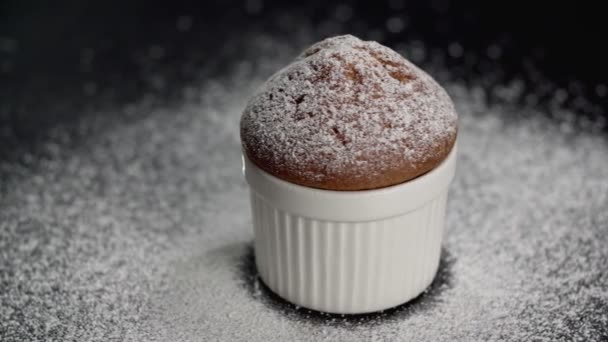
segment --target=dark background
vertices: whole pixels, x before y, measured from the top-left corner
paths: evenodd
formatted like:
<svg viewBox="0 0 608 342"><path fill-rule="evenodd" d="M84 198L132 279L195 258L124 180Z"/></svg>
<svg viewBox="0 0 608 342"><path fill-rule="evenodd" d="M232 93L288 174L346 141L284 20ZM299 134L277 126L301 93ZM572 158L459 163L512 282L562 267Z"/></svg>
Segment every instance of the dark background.
<svg viewBox="0 0 608 342"><path fill-rule="evenodd" d="M11 62L10 72L2 78L22 84L24 79L42 74L52 74L59 78L69 79L74 71L71 67L77 62L82 48L90 48L103 51L98 66L102 69L126 71L129 66L129 52L152 44L170 44L172 58L178 58L196 47L204 46L210 53L232 35L258 27L273 26L272 18L283 10L310 18L317 24L333 16L336 6L344 4L352 6L353 12L347 30L364 36L368 29L382 28L387 18L397 15L407 19L407 30L384 38L385 44L405 39L421 39L427 44L443 48L453 41L461 42L466 49L483 53L490 44L498 44L503 47L502 65L511 72L522 72L525 59L537 63L548 75L562 81L575 79L592 83L606 81L606 69L602 64L607 60L604 11L598 2L516 1L482 2L438 0L430 1L256 1L239 1L229 0L198 2L191 4L177 2L123 1L61 1L57 2L7 1L0 2L0 33L17 41L12 54L3 51L2 60ZM176 29L176 20L181 16L189 16L193 19L190 34L181 36Z"/></svg>
<svg viewBox="0 0 608 342"><path fill-rule="evenodd" d="M129 101L149 90L139 75L161 68L171 85L191 81L193 70L179 70L180 62L187 59L201 66L228 41L239 35L256 30L289 36L292 30L279 19L284 12L312 22L313 26L320 27L339 16L345 24L335 32L326 28L327 33L351 32L364 38L375 38L390 46L403 41L421 40L427 46L446 51L452 42L458 42L466 52L475 55L479 62L467 64L463 57L448 61L453 65L453 75L464 80L478 79L490 71L505 81L514 78L523 79L531 88L549 82L556 85L544 91L549 98L558 86L570 93L569 100L583 97L596 106L591 114L588 105L580 105L579 115L605 115L607 69L604 65L607 59L604 14L600 4L576 2L499 1L481 2L437 0L431 1L262 1L258 0L240 1L229 0L190 3L137 1L68 1L62 2L0 1L0 125L10 128L12 136L26 142L36 137L38 132L59 121L72 119L83 111L69 109L85 105L92 100L85 93L105 94L117 101ZM406 25L401 32L373 36L375 32L386 31L386 20L391 17L400 17ZM163 49L156 62L143 67L137 56L143 51L149 51L160 45ZM175 87L168 86L161 90L158 95L170 97ZM230 66L230 56L226 56L225 64L217 67L217 73ZM63 110L51 110L58 99L65 104ZM83 84L94 82L96 88L83 92ZM500 47L500 53L487 58L491 48ZM351 10L340 13L345 5Z"/></svg>

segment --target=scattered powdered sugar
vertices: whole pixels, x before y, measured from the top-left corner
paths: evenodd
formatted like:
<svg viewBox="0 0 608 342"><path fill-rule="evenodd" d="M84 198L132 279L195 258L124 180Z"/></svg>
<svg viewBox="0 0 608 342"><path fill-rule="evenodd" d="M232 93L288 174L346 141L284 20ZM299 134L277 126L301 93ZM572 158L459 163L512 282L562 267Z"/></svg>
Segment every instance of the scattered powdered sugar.
<svg viewBox="0 0 608 342"><path fill-rule="evenodd" d="M96 115L94 119L55 128L35 153L19 150L20 160L0 160L0 341L391 341L468 341L472 340L603 341L608 337L608 230L608 142L605 136L573 125L574 114L556 104L550 112L564 119L549 119L532 107L488 101L488 97L513 98L524 92L519 85L495 85L489 92L477 85L466 87L457 82L446 82L460 116L458 172L451 189L443 254L438 276L428 291L410 304L379 314L350 317L322 315L293 307L271 295L257 279L251 251L252 232L246 186L242 178L238 121L247 99L270 72L286 62L304 42L290 42L258 34L233 72L203 81L198 87L188 87L182 104L172 106L145 99L126 108L109 108L120 116ZM448 71L442 64L430 65L434 75Z"/></svg>
<svg viewBox="0 0 608 342"><path fill-rule="evenodd" d="M350 35L326 39L308 48L293 62L272 76L253 97L244 112L241 124L242 139L246 151L258 164L274 174L288 173L289 179L307 178L313 183L341 177L376 178L394 170L413 169L433 158L440 159L446 156L456 135L457 115L447 94L432 78L392 50L375 42L366 42Z"/></svg>

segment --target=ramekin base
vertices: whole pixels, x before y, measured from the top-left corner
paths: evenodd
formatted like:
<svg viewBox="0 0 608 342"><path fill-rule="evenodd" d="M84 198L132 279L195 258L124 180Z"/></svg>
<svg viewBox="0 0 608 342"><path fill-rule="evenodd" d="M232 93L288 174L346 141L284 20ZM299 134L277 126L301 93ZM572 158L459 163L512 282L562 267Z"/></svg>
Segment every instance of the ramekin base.
<svg viewBox="0 0 608 342"><path fill-rule="evenodd" d="M332 191L308 188L285 182L261 170L245 157L245 173L251 188L251 203L255 236L255 254L258 271L265 284L282 298L299 306L329 313L358 314L383 310L402 304L419 295L430 285L438 269L446 206L448 187L454 173L456 154L455 148L442 164L430 172L409 182L382 189L350 192Z"/></svg>

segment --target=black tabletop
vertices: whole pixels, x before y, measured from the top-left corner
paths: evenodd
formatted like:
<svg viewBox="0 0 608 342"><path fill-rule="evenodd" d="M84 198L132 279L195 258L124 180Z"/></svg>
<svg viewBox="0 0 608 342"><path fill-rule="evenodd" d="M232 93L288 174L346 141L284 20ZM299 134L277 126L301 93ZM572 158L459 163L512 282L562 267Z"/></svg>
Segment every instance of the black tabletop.
<svg viewBox="0 0 608 342"><path fill-rule="evenodd" d="M334 2L330 1L283 2L252 0L207 2L200 4L96 1L52 3L13 1L0 2L0 341L50 340L160 340L165 341L254 340L571 340L600 341L608 337L608 215L608 143L606 139L608 80L600 6L547 3L483 3L439 1ZM383 313L351 317L325 315L297 308L277 298L258 281L251 250L252 235L245 183L240 173L238 117L254 89L308 45L324 37L346 33L382 42L421 66L447 88L460 114L458 173L449 196L446 236L439 273L428 291L413 302Z"/></svg>

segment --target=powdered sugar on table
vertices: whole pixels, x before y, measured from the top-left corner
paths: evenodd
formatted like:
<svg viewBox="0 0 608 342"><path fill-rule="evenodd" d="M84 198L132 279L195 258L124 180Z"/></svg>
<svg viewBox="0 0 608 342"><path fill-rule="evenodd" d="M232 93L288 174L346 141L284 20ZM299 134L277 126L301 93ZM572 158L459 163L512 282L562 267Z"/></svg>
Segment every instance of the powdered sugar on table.
<svg viewBox="0 0 608 342"><path fill-rule="evenodd" d="M56 126L34 152L22 147L14 152L19 159L0 159L0 341L33 341L405 341L605 341L608 336L608 232L608 181L608 142L599 123L587 123L584 129L574 124L578 117L561 105L562 95L547 108L557 118L549 119L534 106L513 104L523 90L519 83L466 86L454 79L445 82L460 114L458 171L451 189L446 221L447 229L439 274L427 293L413 303L385 313L359 317L324 316L296 308L271 296L257 280L251 252L252 232L246 186L242 177L238 122L246 101L260 83L316 37L303 29L304 41L287 41L260 33L232 42L238 52L233 71L184 87L184 97L175 104L160 103L149 96L127 106L107 103L83 123ZM434 76L451 72L445 65L428 63ZM418 45L406 46L405 53L425 47Z"/></svg>

